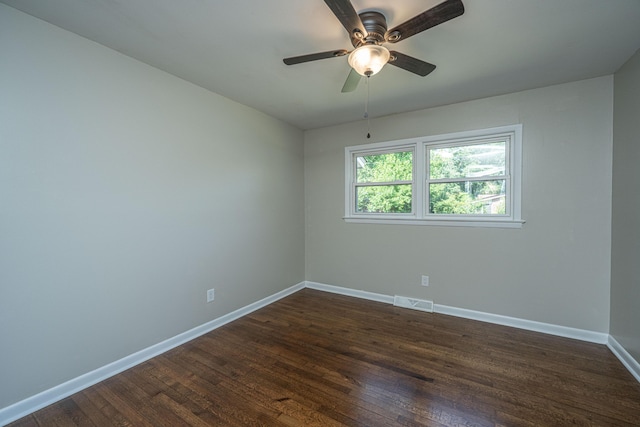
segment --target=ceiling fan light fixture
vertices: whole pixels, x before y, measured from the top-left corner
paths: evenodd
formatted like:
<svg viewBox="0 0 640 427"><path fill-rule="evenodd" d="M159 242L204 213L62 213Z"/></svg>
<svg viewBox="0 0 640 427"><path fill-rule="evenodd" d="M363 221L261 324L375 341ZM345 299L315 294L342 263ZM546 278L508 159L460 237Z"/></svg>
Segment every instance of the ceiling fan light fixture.
<svg viewBox="0 0 640 427"><path fill-rule="evenodd" d="M372 44L366 44L357 48L349 54L348 61L349 65L360 75L369 77L379 72L390 59L390 53L388 49L383 46Z"/></svg>

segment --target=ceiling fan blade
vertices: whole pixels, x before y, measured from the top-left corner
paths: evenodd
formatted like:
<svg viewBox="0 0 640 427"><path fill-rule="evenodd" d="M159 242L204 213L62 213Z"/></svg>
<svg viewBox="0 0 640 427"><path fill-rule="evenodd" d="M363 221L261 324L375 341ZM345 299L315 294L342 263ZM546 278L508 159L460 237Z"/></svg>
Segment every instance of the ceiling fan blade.
<svg viewBox="0 0 640 427"><path fill-rule="evenodd" d="M350 35L351 38L362 39L368 34L364 27L358 14L349 0L325 0L325 2Z"/></svg>
<svg viewBox="0 0 640 427"><path fill-rule="evenodd" d="M394 43L407 38L459 16L464 13L464 6L461 0L446 0L440 4L393 28L387 31L384 38L389 42Z"/></svg>
<svg viewBox="0 0 640 427"><path fill-rule="evenodd" d="M343 49L344 50L335 50L304 55L282 59L286 65L292 65L307 62L324 59L342 56L348 54L348 51Z"/></svg>
<svg viewBox="0 0 640 427"><path fill-rule="evenodd" d="M351 92L355 91L360 81L362 76L359 74L352 68L345 82L341 92L344 93Z"/></svg>
<svg viewBox="0 0 640 427"><path fill-rule="evenodd" d="M437 67L433 64L431 64L413 57L394 51L390 51L391 58L388 63L413 73L424 77L433 71Z"/></svg>

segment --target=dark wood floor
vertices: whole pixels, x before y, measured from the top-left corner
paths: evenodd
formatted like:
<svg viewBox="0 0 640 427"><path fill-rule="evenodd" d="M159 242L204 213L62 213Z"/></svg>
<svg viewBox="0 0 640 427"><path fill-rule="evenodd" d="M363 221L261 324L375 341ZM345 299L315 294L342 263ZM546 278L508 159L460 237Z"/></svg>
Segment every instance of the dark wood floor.
<svg viewBox="0 0 640 427"><path fill-rule="evenodd" d="M568 425L619 426L640 425L640 385L605 346L447 316L413 311L373 302L306 289L18 421L10 426L213 426L389 426L561 426Z"/></svg>

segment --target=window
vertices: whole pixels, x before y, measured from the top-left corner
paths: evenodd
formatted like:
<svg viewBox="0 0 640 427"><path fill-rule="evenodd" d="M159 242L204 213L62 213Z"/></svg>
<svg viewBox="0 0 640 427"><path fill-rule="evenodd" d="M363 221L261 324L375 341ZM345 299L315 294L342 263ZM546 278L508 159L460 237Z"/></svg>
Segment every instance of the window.
<svg viewBox="0 0 640 427"><path fill-rule="evenodd" d="M352 222L396 223L443 225L521 227L520 209L521 125L505 127L349 147L345 148L345 220Z"/></svg>
<svg viewBox="0 0 640 427"><path fill-rule="evenodd" d="M359 213L413 213L413 163L414 153L413 149L401 149L391 152L374 152L355 155L355 181L354 185L355 211Z"/></svg>
<svg viewBox="0 0 640 427"><path fill-rule="evenodd" d="M448 146L439 145L427 146L427 191L429 214L506 215L506 190L508 157L507 153L508 147L504 137L493 140L456 143Z"/></svg>

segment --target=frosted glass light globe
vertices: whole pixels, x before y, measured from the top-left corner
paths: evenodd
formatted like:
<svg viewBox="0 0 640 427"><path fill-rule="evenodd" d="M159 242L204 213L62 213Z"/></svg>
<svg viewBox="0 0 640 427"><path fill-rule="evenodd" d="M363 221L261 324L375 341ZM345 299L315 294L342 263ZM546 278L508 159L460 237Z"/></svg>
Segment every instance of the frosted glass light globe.
<svg viewBox="0 0 640 427"><path fill-rule="evenodd" d="M385 47L373 44L369 44L358 47L349 54L348 61L349 65L360 75L369 77L379 72L388 61L390 57L390 53Z"/></svg>

